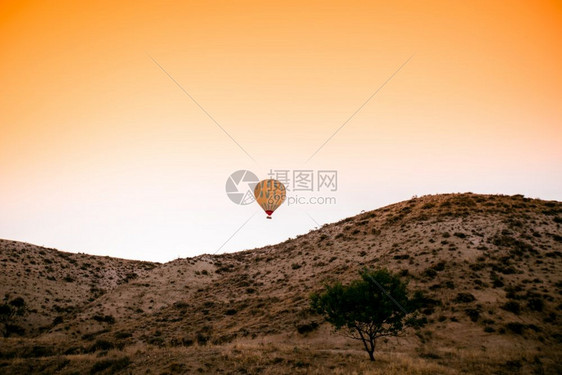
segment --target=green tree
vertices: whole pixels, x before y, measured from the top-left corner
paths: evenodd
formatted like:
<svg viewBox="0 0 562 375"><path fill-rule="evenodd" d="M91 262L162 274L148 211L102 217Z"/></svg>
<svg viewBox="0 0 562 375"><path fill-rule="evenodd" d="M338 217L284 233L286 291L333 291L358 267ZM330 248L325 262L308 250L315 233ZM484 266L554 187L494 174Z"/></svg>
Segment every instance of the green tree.
<svg viewBox="0 0 562 375"><path fill-rule="evenodd" d="M374 354L377 337L396 336L409 324L406 320L408 313L405 307L410 305L407 295L406 283L400 280L398 276L391 273L387 269L373 270L364 269L360 272L361 278L352 282L348 285L344 285L340 282L325 286L325 291L311 295L311 308L322 316L334 326L336 330L345 336L362 342L368 354L371 361L375 360Z"/></svg>

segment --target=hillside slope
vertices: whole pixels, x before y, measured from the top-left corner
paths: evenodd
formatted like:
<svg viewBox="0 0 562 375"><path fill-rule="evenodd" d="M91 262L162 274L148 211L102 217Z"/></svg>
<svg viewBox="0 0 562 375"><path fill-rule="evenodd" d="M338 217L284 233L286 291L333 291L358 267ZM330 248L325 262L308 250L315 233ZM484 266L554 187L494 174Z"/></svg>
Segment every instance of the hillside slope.
<svg viewBox="0 0 562 375"><path fill-rule="evenodd" d="M0 241L0 294L11 313L2 315L3 337L0 348L0 371L11 373L27 372L186 373L192 372L225 373L452 373L560 373L562 289L562 203L511 196L465 194L447 194L412 199L352 217L273 246L230 254L206 255L159 264L67 253L9 241ZM422 290L426 298L421 313L428 319L425 327L407 330L403 336L379 342L377 351L379 362L368 363L359 343L334 335L328 325L308 309L308 295L332 280L351 281L362 267L387 267L409 281L409 290Z"/></svg>
<svg viewBox="0 0 562 375"><path fill-rule="evenodd" d="M156 263L136 261L63 252L19 242L0 240L0 296L8 306L18 305L15 300L22 300L25 305L25 315L14 314L10 325L2 327L4 336L18 335L33 336L47 329L55 319L59 320L66 316L71 315L86 308L88 304L120 285L136 278L147 276L149 270L156 267Z"/></svg>

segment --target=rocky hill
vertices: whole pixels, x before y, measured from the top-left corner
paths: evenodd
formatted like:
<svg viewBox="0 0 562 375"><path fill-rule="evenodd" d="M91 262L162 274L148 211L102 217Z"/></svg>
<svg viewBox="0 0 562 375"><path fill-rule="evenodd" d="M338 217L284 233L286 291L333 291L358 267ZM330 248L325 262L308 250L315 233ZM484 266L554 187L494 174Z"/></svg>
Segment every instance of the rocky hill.
<svg viewBox="0 0 562 375"><path fill-rule="evenodd" d="M562 374L560 355L562 351L562 203L514 196L466 194L426 195L352 217L273 246L230 254L204 255L161 264L69 253L1 239L0 245L0 324L0 373L131 373L135 374L212 373L311 373L420 374L497 373ZM387 268L409 281L409 290L424 292L420 313L426 323L421 327L409 329L400 337L381 340L376 350L377 361L370 364L359 343L334 334L328 324L309 310L309 295L333 280L352 281L362 267Z"/></svg>

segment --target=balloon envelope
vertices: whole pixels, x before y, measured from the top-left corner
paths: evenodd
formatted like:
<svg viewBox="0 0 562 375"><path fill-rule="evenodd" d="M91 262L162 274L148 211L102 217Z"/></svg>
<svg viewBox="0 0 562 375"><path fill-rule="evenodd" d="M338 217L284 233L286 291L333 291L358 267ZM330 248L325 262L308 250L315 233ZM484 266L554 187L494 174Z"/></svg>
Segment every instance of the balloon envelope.
<svg viewBox="0 0 562 375"><path fill-rule="evenodd" d="M272 179L267 179L259 182L256 186L254 190L254 195L257 202L267 214L267 218L270 219L273 212L285 201L286 195L286 188L280 181Z"/></svg>

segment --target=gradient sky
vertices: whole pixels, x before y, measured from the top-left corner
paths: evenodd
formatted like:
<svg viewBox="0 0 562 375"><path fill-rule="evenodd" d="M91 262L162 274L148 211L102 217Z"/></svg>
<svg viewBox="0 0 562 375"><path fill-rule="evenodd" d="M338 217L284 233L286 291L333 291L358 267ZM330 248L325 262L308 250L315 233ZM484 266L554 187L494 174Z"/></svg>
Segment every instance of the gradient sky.
<svg viewBox="0 0 562 375"><path fill-rule="evenodd" d="M220 251L235 251L279 242L325 223L418 195L453 192L499 193L562 200L562 4L558 1L294 1L276 2L204 1L153 2L135 1L0 1L0 237L71 251L161 261L216 251L259 207L234 205L225 195L225 182L231 172L248 168L264 179L270 169L337 169L339 182L335 205L282 206L270 221L260 211ZM154 58L257 162L252 161L150 58ZM410 60L310 161L306 161L410 56Z"/></svg>

